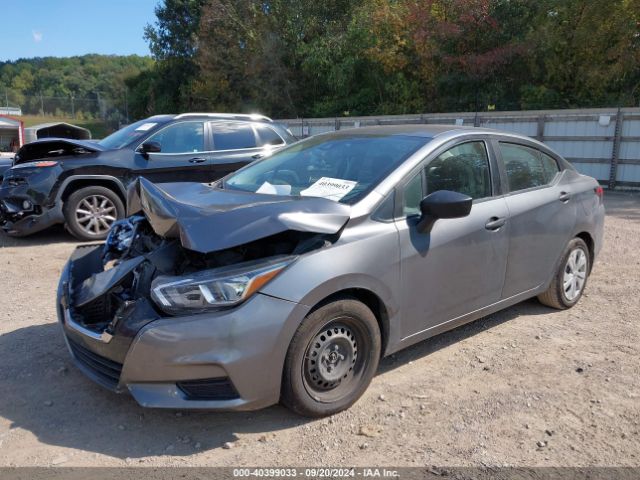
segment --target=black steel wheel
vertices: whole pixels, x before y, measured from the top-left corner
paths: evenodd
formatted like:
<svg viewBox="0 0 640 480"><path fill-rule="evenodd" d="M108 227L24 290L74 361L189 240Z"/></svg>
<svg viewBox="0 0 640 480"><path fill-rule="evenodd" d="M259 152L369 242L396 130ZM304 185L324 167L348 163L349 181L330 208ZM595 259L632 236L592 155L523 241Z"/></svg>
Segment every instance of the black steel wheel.
<svg viewBox="0 0 640 480"><path fill-rule="evenodd" d="M290 345L285 364L282 389L282 402L294 411L302 415L315 417L329 415L348 408L364 393L377 369L381 351L380 331L376 318L367 306L354 299L342 299L324 305L309 314L297 331Z"/></svg>

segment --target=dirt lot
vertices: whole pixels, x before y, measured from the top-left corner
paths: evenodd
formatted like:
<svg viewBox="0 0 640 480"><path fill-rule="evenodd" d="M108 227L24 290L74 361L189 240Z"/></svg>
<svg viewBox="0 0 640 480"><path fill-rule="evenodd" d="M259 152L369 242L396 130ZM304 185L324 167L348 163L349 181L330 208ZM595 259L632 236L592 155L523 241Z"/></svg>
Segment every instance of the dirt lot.
<svg viewBox="0 0 640 480"><path fill-rule="evenodd" d="M91 383L72 365L55 321L55 289L61 268L75 245L61 229L26 239L0 238L0 466L113 466L132 465L257 466L486 465L542 466L640 465L640 196L607 195L606 243L593 272L584 299L573 309L561 312L550 310L531 300L411 348L383 361L379 372L365 396L352 409L327 420L311 421L295 416L280 406L258 412L227 414L145 410L129 397L112 394Z"/></svg>

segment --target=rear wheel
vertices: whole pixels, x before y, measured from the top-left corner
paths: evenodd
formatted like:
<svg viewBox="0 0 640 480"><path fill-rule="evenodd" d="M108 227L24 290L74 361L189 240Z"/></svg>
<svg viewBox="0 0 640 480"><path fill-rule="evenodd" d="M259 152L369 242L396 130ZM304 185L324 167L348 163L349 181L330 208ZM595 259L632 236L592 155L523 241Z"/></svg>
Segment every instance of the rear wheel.
<svg viewBox="0 0 640 480"><path fill-rule="evenodd" d="M370 383L377 368L381 351L381 343L380 332L376 318L367 306L354 299L344 299L325 304L307 316L294 335L286 357L281 397L283 404L300 415L315 417L330 415L346 409L359 399Z"/></svg>
<svg viewBox="0 0 640 480"><path fill-rule="evenodd" d="M570 308L578 302L584 291L590 270L590 255L588 247L582 239L578 238L574 238L567 246L564 253L558 270L555 274L552 282L548 290L542 294L538 296L539 301L548 306L559 309L565 309Z"/></svg>
<svg viewBox="0 0 640 480"><path fill-rule="evenodd" d="M115 221L124 217L125 211L123 203L117 194L108 188L99 186L92 186L79 189L69 196L64 205L64 214L67 228L77 239L88 241L105 239L109 230Z"/></svg>

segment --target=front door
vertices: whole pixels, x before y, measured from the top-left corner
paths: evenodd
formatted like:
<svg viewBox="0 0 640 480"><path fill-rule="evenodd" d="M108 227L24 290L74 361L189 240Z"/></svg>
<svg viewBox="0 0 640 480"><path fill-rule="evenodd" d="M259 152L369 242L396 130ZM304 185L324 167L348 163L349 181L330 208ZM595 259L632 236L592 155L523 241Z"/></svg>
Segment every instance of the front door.
<svg viewBox="0 0 640 480"><path fill-rule="evenodd" d="M211 154L206 151L210 149L205 141L206 137L204 131L205 124L201 121L185 121L170 125L148 138L145 142L156 142L160 144L162 150L157 153L149 153L147 159L137 150L135 162L139 167L135 173L144 177L155 183L180 182L206 182L212 180L212 163Z"/></svg>
<svg viewBox="0 0 640 480"><path fill-rule="evenodd" d="M401 187L402 218L396 222L400 240L403 323L403 337L421 333L498 301L503 287L508 248L508 211L504 198L494 196L491 164L485 140L463 142L449 149L431 160ZM421 233L416 228L420 215L419 202L427 194L439 190L452 190L471 196L473 203L470 214L466 217L455 219L438 219L429 232Z"/></svg>

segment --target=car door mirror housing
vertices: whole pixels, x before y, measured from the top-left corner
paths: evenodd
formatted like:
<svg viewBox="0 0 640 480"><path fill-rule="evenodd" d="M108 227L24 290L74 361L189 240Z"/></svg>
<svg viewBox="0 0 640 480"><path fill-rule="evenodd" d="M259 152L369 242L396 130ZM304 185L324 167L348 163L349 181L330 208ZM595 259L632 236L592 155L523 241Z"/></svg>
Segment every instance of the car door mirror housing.
<svg viewBox="0 0 640 480"><path fill-rule="evenodd" d="M467 195L457 192L445 190L440 190L432 193L423 198L420 204L421 217L417 227L420 232L424 232L428 231L436 220L441 219L448 219L465 217L470 213L472 206L472 198Z"/></svg>
<svg viewBox="0 0 640 480"><path fill-rule="evenodd" d="M149 153L157 153L161 152L161 145L159 142L155 141L149 141L144 143L143 143L140 148L141 153L147 158Z"/></svg>

